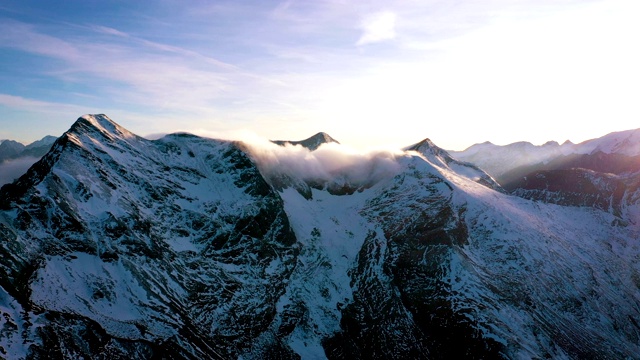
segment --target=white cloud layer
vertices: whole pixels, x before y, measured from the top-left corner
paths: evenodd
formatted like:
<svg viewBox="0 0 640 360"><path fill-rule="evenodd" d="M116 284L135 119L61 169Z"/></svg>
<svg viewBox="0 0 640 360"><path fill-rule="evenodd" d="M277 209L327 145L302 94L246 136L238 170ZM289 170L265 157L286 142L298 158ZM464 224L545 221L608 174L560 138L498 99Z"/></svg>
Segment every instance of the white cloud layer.
<svg viewBox="0 0 640 360"><path fill-rule="evenodd" d="M346 146L334 143L323 144L313 152L299 145L293 145L279 146L267 141L244 142L248 147L249 152L258 165L262 173L268 178L279 177L283 175L292 178L319 183L347 184L355 188L368 185L393 176L399 172L400 168L397 158L406 155L400 151L379 150L371 151L357 151Z"/></svg>
<svg viewBox="0 0 640 360"><path fill-rule="evenodd" d="M9 183L20 177L22 175L36 162L41 158L35 157L23 157L18 159L6 160L0 163L0 187L5 184Z"/></svg>

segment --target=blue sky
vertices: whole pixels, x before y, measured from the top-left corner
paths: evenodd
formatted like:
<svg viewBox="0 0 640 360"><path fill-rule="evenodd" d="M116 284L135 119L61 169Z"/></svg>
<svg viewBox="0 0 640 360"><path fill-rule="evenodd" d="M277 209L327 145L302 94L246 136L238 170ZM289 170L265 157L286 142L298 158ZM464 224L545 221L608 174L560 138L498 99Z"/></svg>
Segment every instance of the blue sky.
<svg viewBox="0 0 640 360"><path fill-rule="evenodd" d="M60 135L83 113L104 113L133 132L144 135L185 130L207 136L240 138L249 133L272 139L303 139L321 130L352 147L405 146L427 137L443 148L460 150L477 142L490 141L501 144L524 140L539 144L552 140L577 142L612 132L640 127L640 27L637 16L640 5L631 0L585 1L558 0L416 1L162 1L30 1L6 0L0 3L0 137L29 142L48 134Z"/></svg>

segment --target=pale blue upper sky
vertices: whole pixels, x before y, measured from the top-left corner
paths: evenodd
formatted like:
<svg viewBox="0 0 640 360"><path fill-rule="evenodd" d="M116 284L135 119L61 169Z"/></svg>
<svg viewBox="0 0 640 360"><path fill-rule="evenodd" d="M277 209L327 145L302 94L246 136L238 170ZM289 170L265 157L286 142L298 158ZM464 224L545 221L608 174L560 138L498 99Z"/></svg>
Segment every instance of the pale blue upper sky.
<svg viewBox="0 0 640 360"><path fill-rule="evenodd" d="M247 132L271 139L303 139L321 130L352 147L407 146L429 136L440 147L459 150L478 142L491 141L500 145L523 140L539 144L549 140L578 142L614 131L640 128L640 1L616 0L356 1L142 1L45 1L5 0L0 3L0 137L29 142L48 134L59 135L84 113L104 113L128 129L141 135L178 131L188 131L210 136L241 137Z"/></svg>

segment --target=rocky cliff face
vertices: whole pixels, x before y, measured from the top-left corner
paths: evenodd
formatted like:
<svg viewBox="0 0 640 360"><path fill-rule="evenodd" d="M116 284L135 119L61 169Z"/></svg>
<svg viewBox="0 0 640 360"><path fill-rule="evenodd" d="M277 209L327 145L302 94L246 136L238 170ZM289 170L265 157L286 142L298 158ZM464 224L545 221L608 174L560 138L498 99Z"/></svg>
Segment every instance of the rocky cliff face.
<svg viewBox="0 0 640 360"><path fill-rule="evenodd" d="M101 114L81 117L24 176L0 190L0 353L6 358L175 358L311 359L470 358L632 358L640 352L640 278L638 225L631 220L638 203L631 196L622 201L626 222L618 221L621 215L602 210L597 199L580 207L566 207L509 195L479 168L456 160L427 140L393 155L365 157L318 180L289 167L276 170L247 145L177 133L152 142L136 136Z"/></svg>

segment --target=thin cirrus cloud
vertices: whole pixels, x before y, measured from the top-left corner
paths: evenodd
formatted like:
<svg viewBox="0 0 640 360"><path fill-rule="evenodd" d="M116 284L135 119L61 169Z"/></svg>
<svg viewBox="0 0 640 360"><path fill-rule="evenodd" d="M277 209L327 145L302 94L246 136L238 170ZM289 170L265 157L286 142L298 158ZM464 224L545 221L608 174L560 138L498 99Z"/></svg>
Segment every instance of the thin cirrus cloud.
<svg viewBox="0 0 640 360"><path fill-rule="evenodd" d="M45 56L68 61L71 61L81 56L77 48L65 41L49 35L38 32L33 25L9 19L3 19L0 22L0 46L20 50L32 54Z"/></svg>
<svg viewBox="0 0 640 360"><path fill-rule="evenodd" d="M202 111L214 100L234 91L241 81L251 75L241 71L233 65L202 55L197 52L134 37L116 29L102 26L88 27L91 31L105 36L97 40L91 38L77 37L70 39L63 39L42 33L28 24L13 21L0 26L0 32L6 34L0 38L1 45L18 49L29 53L46 56L63 61L63 65L56 68L47 70L47 75L57 78L61 81L73 83L88 82L93 76L95 84L100 84L97 90L105 92L109 97L117 102L123 103L152 105L167 110L183 110Z"/></svg>
<svg viewBox="0 0 640 360"><path fill-rule="evenodd" d="M0 93L0 105L12 108L23 109L28 109L42 114L53 113L58 113L65 114L70 112L81 113L88 111L90 108L72 104L64 103L59 103L37 100L6 94Z"/></svg>

